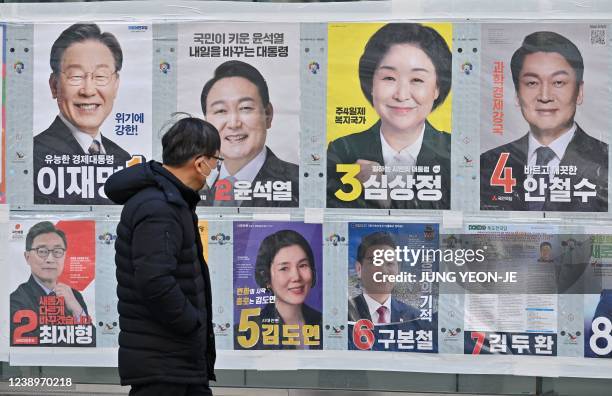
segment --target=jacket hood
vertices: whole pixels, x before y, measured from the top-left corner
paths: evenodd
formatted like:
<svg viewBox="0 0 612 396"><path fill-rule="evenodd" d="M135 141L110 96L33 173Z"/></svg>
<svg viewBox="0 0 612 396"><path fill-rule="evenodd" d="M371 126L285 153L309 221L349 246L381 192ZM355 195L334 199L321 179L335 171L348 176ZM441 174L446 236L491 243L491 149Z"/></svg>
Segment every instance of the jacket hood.
<svg viewBox="0 0 612 396"><path fill-rule="evenodd" d="M140 191L149 187L159 185L155 177L155 173L153 168L155 163L154 160L144 163L128 167L110 176L105 183L104 190L108 198L117 204L125 204L129 199Z"/></svg>

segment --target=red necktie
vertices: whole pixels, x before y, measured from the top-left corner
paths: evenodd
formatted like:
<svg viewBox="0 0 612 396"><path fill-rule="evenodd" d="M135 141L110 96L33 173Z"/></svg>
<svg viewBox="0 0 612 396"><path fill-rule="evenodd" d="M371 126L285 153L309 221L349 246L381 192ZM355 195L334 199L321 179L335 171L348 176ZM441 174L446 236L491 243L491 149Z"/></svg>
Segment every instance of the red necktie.
<svg viewBox="0 0 612 396"><path fill-rule="evenodd" d="M387 307L385 306L380 306L376 311L378 314L377 324L383 324L387 323L386 318Z"/></svg>

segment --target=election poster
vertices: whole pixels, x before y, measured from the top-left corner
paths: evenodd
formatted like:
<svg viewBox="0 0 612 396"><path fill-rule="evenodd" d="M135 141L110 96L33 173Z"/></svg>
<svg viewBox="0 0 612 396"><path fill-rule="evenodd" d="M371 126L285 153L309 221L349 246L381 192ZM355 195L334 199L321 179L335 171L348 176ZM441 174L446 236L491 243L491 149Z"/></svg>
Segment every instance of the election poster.
<svg viewBox="0 0 612 396"><path fill-rule="evenodd" d="M451 125L452 23L427 24L413 23L333 23L328 26L328 68L326 117L327 121L327 208L411 209L449 209L451 185Z"/></svg>
<svg viewBox="0 0 612 396"><path fill-rule="evenodd" d="M468 233L458 237L457 243L483 249L485 260L480 263L466 264L465 271L501 274L513 274L513 280L508 280L509 276L504 276L504 280L475 284L464 284L464 353L475 355L491 354L553 356L558 356L559 333L565 337L565 331L560 331L561 314L568 314L560 307L561 295L581 293L582 288L577 287L588 268L591 251L591 240L587 235L560 234L557 226L543 225L491 224L470 224L466 227Z"/></svg>
<svg viewBox="0 0 612 396"><path fill-rule="evenodd" d="M113 203L104 194L104 182L115 172L151 157L152 101L152 33L150 24L108 23L77 23L73 24L38 24L34 25L33 120L33 176L35 204L97 205Z"/></svg>
<svg viewBox="0 0 612 396"><path fill-rule="evenodd" d="M201 192L202 200L201 205L231 207L299 207L300 88L299 64L300 60L299 24L219 23L183 23L178 28L177 110L203 118L218 130L221 138L220 158L217 168L212 170L205 187Z"/></svg>
<svg viewBox="0 0 612 396"><path fill-rule="evenodd" d="M593 245L591 262L589 268L590 275L597 287L584 293L584 344L585 357L592 358L612 358L612 235L592 235Z"/></svg>
<svg viewBox="0 0 612 396"><path fill-rule="evenodd" d="M17 347L35 346L42 347L96 347L95 304L95 269L96 265L95 222L90 220L79 220L41 221L28 220L26 221L11 221L10 225L8 253L12 259L9 274L10 308L10 345Z"/></svg>
<svg viewBox="0 0 612 396"><path fill-rule="evenodd" d="M262 222L234 222L233 292L234 306L234 341L235 349L278 350L294 349L307 350L323 350L322 333L322 251L322 224L310 224L298 222Z"/></svg>
<svg viewBox="0 0 612 396"><path fill-rule="evenodd" d="M425 253L439 248L439 224L377 223L364 223L350 222L348 240L348 350L359 350L434 353L438 353L438 319L437 308L438 287L437 283L428 279L427 274L438 273L439 257Z"/></svg>
<svg viewBox="0 0 612 396"><path fill-rule="evenodd" d="M0 57L1 61L0 66L0 204L6 203L6 172L5 168L6 148L6 127L5 122L6 118L5 99L5 89L6 67L6 57L4 43L4 39L5 25L0 25Z"/></svg>
<svg viewBox="0 0 612 396"><path fill-rule="evenodd" d="M606 24L483 24L481 28L482 35L482 56L480 116L480 210L591 212L608 212L608 151L610 122L607 116L610 97L610 63Z"/></svg>

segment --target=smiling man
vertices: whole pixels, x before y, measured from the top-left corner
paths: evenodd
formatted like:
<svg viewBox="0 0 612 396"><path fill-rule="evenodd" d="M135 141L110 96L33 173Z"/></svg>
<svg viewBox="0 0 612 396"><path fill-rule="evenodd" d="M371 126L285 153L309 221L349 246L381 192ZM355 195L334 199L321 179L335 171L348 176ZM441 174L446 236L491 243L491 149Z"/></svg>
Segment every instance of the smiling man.
<svg viewBox="0 0 612 396"><path fill-rule="evenodd" d="M64 269L67 242L65 232L56 228L51 222L45 221L36 224L30 228L26 237L24 257L27 264L30 268L31 274L28 280L11 293L10 298L11 324L11 335L20 321L15 319L15 315L20 311L32 311L37 318L41 307L41 298L47 296L58 296L61 300L61 307L57 307L59 313L63 311L62 315L71 316L78 321L87 317L87 307L81 293L67 285L58 281ZM39 330L37 325L35 333L29 336L37 336ZM60 341L54 345L61 345ZM10 340L13 344L13 336Z"/></svg>
<svg viewBox="0 0 612 396"><path fill-rule="evenodd" d="M297 165L278 158L266 144L267 135L272 123L274 111L269 98L268 86L264 78L256 68L244 62L233 60L225 62L216 68L213 78L204 85L201 95L201 105L205 119L216 127L221 137L221 154L224 159L216 179L210 182L214 187L203 191L205 195L203 202L209 205L220 206L265 207L299 207L299 174Z"/></svg>
<svg viewBox="0 0 612 396"><path fill-rule="evenodd" d="M606 212L608 207L608 145L588 135L574 120L577 107L582 104L584 96L584 63L581 53L572 42L557 33L542 31L526 36L520 48L516 50L511 61L512 76L516 92L516 101L529 128L529 132L519 139L486 152L480 157L481 175L481 209L536 211L571 211Z"/></svg>
<svg viewBox="0 0 612 396"><path fill-rule="evenodd" d="M74 24L62 32L52 46L50 57L50 65L52 72L49 78L49 85L52 97L57 101L59 113L48 129L34 137L34 204L111 204L100 191L95 189L93 181L99 179L98 174L80 175L79 182L73 183L76 174L75 167L80 173L82 165L95 165L88 160L91 156L105 155L104 165L114 167L125 166L132 156L101 133L100 127L112 111L119 86L119 72L122 66L123 56L120 45L113 34L101 31L97 24ZM58 169L58 165L71 168L66 175L63 169ZM67 189L60 185L63 177L66 181ZM82 161L83 156L87 156L87 162ZM94 168L94 173L100 173L98 169ZM112 158L112 164L107 158Z"/></svg>

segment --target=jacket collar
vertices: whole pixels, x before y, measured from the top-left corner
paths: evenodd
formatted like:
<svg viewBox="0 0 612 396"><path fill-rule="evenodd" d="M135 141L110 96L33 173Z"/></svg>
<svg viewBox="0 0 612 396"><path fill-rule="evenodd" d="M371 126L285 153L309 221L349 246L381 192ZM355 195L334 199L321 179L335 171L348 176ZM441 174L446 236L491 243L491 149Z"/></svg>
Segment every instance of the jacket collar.
<svg viewBox="0 0 612 396"><path fill-rule="evenodd" d="M159 186L164 192L169 202L183 206L187 206L193 209L200 200L199 194L179 180L178 178L156 161L150 161L151 169L156 175L154 176Z"/></svg>

